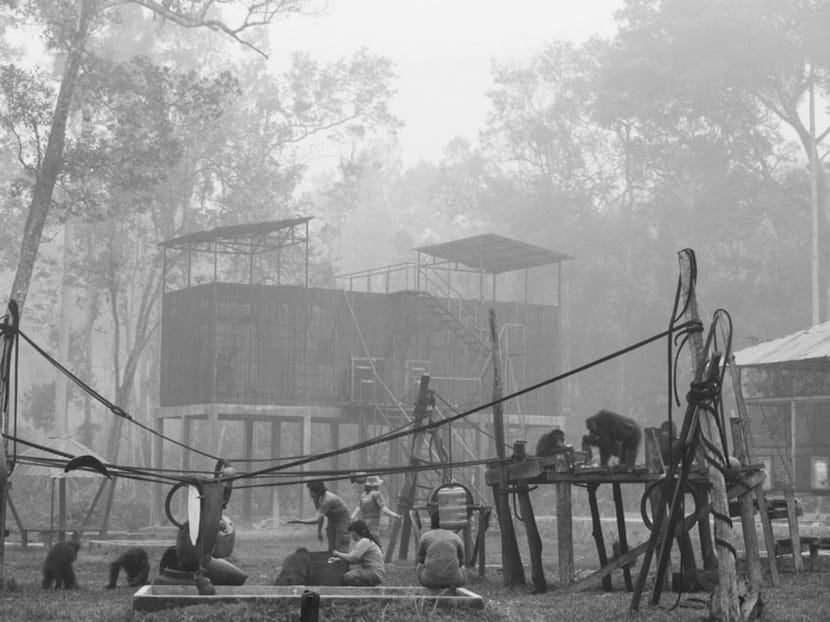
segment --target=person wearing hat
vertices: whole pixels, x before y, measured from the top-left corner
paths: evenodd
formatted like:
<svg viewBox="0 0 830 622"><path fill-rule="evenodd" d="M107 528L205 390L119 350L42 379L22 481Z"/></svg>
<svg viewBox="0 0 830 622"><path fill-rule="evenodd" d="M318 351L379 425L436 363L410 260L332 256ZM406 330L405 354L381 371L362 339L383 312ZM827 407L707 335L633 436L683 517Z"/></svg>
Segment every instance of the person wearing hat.
<svg viewBox="0 0 830 622"><path fill-rule="evenodd" d="M317 511L315 516L305 519L294 519L286 521L287 524L318 524L318 540L323 541L322 529L324 521L326 522L326 531L328 542L328 549L330 553L336 550L348 552L350 544L350 536L349 532L350 518L348 508L340 497L327 489L323 481L311 481L306 484Z"/></svg>
<svg viewBox="0 0 830 622"><path fill-rule="evenodd" d="M358 505L352 513L351 518L352 521L361 520L366 523L372 533L378 536L380 523L381 515L384 514L397 521L401 516L389 508L386 504L383 496L379 489L383 481L378 475L367 475L363 491L360 495Z"/></svg>

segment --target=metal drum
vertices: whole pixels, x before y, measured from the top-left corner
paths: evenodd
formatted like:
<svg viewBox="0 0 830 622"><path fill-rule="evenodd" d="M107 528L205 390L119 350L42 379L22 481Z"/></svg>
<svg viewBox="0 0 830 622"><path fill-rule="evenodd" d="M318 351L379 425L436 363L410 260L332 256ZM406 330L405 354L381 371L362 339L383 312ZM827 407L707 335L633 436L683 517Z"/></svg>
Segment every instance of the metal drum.
<svg viewBox="0 0 830 622"><path fill-rule="evenodd" d="M468 527L472 496L467 488L457 483L450 483L439 486L431 495L431 503L438 514L440 527L444 529L456 530Z"/></svg>

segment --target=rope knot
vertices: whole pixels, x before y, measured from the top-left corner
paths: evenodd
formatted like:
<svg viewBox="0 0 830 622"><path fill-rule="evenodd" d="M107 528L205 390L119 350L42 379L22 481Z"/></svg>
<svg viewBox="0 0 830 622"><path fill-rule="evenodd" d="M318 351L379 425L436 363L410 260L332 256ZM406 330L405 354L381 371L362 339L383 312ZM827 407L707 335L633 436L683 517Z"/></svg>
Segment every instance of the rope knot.
<svg viewBox="0 0 830 622"><path fill-rule="evenodd" d="M712 402L716 399L719 393L719 382L715 379L710 379L704 381L692 382L690 386L690 390L687 394L687 401L691 404L699 405Z"/></svg>

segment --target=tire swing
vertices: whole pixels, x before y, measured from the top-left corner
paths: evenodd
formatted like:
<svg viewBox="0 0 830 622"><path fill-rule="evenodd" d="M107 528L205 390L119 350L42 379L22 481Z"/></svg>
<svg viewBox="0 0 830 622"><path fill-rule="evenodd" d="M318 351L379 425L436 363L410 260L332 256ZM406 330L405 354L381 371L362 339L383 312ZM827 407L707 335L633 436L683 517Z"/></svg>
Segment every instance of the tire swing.
<svg viewBox="0 0 830 622"><path fill-rule="evenodd" d="M166 550L160 563L158 579L153 584L196 584L201 595L214 592L212 585L242 585L248 576L231 563L223 559L231 554L235 541L235 529L230 519L221 513L230 499L231 481L224 481L236 473L225 460L221 459L217 462L213 478L195 478L179 481L169 491L165 501L165 512L168 519L177 529L176 544ZM187 486L187 520L183 523L178 521L171 511L171 502L176 492L183 486Z"/></svg>

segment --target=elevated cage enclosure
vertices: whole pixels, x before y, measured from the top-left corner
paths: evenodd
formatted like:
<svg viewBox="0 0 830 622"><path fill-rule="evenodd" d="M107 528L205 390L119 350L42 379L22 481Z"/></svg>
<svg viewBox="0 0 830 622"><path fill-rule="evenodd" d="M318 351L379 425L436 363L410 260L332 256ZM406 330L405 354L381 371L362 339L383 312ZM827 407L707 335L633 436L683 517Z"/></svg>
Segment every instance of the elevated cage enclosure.
<svg viewBox="0 0 830 622"><path fill-rule="evenodd" d="M441 417L491 400L489 308L496 309L506 393L547 379L559 373L561 264L567 255L493 234L415 249L416 261L336 276L332 287L312 284L309 216L226 227L181 236L164 242L164 290L162 302L160 397L155 419L157 430L214 455L240 459L239 470L257 469L287 457L310 456L366 440L410 423L421 377L429 374L436 399L432 417ZM490 413L479 413L438 432L449 456L436 455L436 442L426 442L421 458L435 461L476 459L495 455L491 437ZM240 489L234 500L236 518L243 524L303 512L310 503L303 486ZM546 387L505 404L506 421L516 438L528 438L528 427L561 425L556 387ZM362 470L408 465L413 448L402 438L307 465L307 470ZM154 467L211 470L209 459L156 441ZM357 499L346 480L329 483L350 505ZM389 501L398 494L403 475L384 476ZM476 493L486 495L482 468L467 477ZM162 518L160 486L154 495L154 520ZM436 477L461 477L444 469Z"/></svg>

